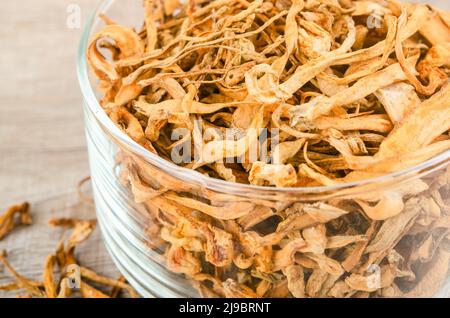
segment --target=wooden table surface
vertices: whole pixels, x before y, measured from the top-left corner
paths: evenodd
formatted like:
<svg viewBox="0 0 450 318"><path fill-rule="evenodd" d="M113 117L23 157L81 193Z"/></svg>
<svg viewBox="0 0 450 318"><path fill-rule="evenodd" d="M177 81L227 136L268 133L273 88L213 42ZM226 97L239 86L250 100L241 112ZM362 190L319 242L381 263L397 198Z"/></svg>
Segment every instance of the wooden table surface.
<svg viewBox="0 0 450 318"><path fill-rule="evenodd" d="M0 54L0 197L2 205L30 198L39 199L58 194L74 187L79 179L89 174L82 116L81 94L77 82L75 65L77 48L81 29L69 29L66 25L68 4L76 3L81 7L81 18L84 22L99 1L91 0L41 0L37 2L33 0L3 2L0 11L1 26L0 31L1 46Z"/></svg>
<svg viewBox="0 0 450 318"><path fill-rule="evenodd" d="M24 0L20 1L3 1L0 11L0 40L0 208L2 212L9 205L27 200L31 202L34 225L20 228L0 243L0 250L8 250L10 261L17 271L31 278L40 279L46 256L53 251L63 232L46 226L50 217L70 217L95 218L95 213L91 207L80 204L74 190L79 180L89 174L86 145L83 124L81 96L76 75L76 52L81 32L79 28L72 29L67 27L68 9L70 4L74 3L79 6L82 26L99 2L98 0ZM92 238L79 248L80 263L116 278L119 274L106 252L98 229ZM0 284L11 281L0 265Z"/></svg>

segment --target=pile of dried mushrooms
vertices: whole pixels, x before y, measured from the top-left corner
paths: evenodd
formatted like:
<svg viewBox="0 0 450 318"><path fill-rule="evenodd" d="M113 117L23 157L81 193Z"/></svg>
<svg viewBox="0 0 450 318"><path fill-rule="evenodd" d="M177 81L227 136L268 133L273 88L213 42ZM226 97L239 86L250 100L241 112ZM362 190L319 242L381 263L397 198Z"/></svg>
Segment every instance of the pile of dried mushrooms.
<svg viewBox="0 0 450 318"><path fill-rule="evenodd" d="M88 48L87 58L100 83L101 105L112 120L139 145L165 159L208 176L232 182L272 187L293 187L331 186L378 177L415 166L450 149L450 13L426 5L405 3L392 0L190 0L183 3L176 0L145 0L145 23L141 30L130 29L104 16L106 26L94 36ZM270 199L256 196L220 193L178 179L124 150L120 155L123 181L130 187L136 201L147 206L149 240L154 248L163 250L169 270L185 275L206 297L412 297L433 295L446 278L450 259L450 167L422 178L417 177L391 188L374 187L348 197L329 197L313 201L287 197ZM182 145L193 151L188 161L176 162L172 152ZM249 154L251 147L268 148L265 155L251 161ZM259 133L265 129L279 132L261 141ZM173 138L174 133L181 129L189 133Z"/></svg>

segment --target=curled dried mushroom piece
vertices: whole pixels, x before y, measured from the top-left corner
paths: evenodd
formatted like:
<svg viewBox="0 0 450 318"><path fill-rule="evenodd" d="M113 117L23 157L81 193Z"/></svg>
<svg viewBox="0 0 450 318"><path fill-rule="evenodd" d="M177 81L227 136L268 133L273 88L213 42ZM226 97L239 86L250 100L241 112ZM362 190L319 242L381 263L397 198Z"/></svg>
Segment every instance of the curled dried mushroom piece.
<svg viewBox="0 0 450 318"><path fill-rule="evenodd" d="M165 1L162 8L157 1L146 0L145 5L145 23L142 30L133 30L111 22L92 39L87 53L89 62L100 82L99 88L104 94L101 104L112 120L137 143L168 161L211 177L233 182L270 187L300 187L332 186L374 178L413 167L450 149L450 26L447 13L429 6L382 0L356 1L263 0L259 1ZM174 177L122 149L122 181L129 186L136 201L147 207L150 242L165 252L168 269L187 276L205 297L367 297L420 296L434 293L448 273L450 169L421 178L417 176L391 184L363 184L354 192L336 194L317 200L286 195L266 196L221 193ZM105 49L113 52L111 60L106 59Z"/></svg>

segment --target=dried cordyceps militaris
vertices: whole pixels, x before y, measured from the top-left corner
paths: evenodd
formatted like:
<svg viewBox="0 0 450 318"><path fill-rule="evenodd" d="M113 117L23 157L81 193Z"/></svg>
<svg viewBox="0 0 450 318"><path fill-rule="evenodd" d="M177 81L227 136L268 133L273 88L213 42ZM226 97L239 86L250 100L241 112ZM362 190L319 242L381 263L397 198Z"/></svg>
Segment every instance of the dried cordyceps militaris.
<svg viewBox="0 0 450 318"><path fill-rule="evenodd" d="M87 268L80 266L75 257L75 248L89 238L96 226L96 220L56 219L51 219L48 223L52 226L59 226L71 228L72 232L66 242L63 240L59 243L55 252L47 257L44 267L42 281L37 282L28 279L16 272L7 259L6 251L0 251L0 262L14 279L14 282L4 285L0 285L0 290L7 291L25 291L26 297L51 298L67 298L73 296L78 296L78 290L82 297L87 298L116 298L121 290L126 290L131 297L139 297L135 290L122 279L116 280L105 277L98 274ZM112 287L111 296L106 294L92 286L91 282L101 286ZM55 267L58 270L56 275Z"/></svg>
<svg viewBox="0 0 450 318"><path fill-rule="evenodd" d="M233 182L280 187L332 186L377 177L414 166L450 149L450 13L428 6L381 0L357 1L348 0L186 1L147 1L145 5L145 25L139 32L105 18L107 26L94 36L87 52L88 62L100 81L101 104L111 119L137 143L163 158L211 177ZM450 233L450 168L437 177L417 178L386 188L363 185L356 195L316 202L280 196L264 199L220 193L183 182L124 150L120 156L123 182L130 185L136 201L147 207L149 222L148 233L153 248L164 249L168 268L189 278L204 296L237 297L354 297L424 296L433 294L447 277ZM185 144L191 152L181 163L174 159L173 150ZM251 150L268 147L266 158L251 159ZM261 142L260 131L278 129L277 140L271 135ZM172 135L181 129L188 132L175 140ZM113 57L108 61L106 51Z"/></svg>
<svg viewBox="0 0 450 318"><path fill-rule="evenodd" d="M25 203L18 205L11 206L4 214L0 216L0 241L5 237L17 226L16 217L17 215L18 217L19 224L30 225L32 222L31 218L29 214L29 205L26 201Z"/></svg>

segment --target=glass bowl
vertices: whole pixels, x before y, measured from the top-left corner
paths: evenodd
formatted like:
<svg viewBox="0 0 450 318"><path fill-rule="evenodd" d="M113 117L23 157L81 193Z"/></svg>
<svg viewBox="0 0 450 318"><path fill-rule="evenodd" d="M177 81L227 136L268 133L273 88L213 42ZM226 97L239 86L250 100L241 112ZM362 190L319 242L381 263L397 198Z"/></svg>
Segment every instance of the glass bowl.
<svg viewBox="0 0 450 318"><path fill-rule="evenodd" d="M449 217L450 171L450 150L412 168L373 179L331 186L300 188L273 188L232 183L208 177L195 171L177 166L149 152L124 134L108 117L100 105L95 90L96 80L91 77L85 56L89 39L102 25L100 15L105 14L112 19L125 25L140 28L143 20L142 0L118 1L108 0L102 2L88 22L82 36L78 54L78 75L84 102L85 123L93 190L98 218L106 246L119 270L143 297L193 297L214 295L215 283L211 278L200 277L188 279L182 273L196 268L180 268L178 253L196 254L174 244L168 249L167 240L173 239L167 231L166 222L176 227L177 219L188 211L204 234L213 236L199 241L209 249L217 248L214 242L218 235L232 235L231 242L242 239L242 233L255 232L262 238L273 237L273 232L262 233L257 226L264 222L278 223L289 216L285 211L295 206L321 207L334 206L340 202L346 202L346 218L353 217L355 222L365 222L358 200L373 197L385 197L406 189L411 189L403 198L403 214L412 214L405 229L411 232L411 241L406 237L400 242L396 241L394 233L390 243L405 249L409 246L436 234L423 230L420 239L413 235L420 227L437 221L433 218L437 204L441 218ZM229 261L223 251L213 250L203 255L219 274L229 290L239 288L239 282L249 278L227 271ZM258 283L259 289L252 291L261 296L290 296L285 278L264 295L264 285L271 285L269 274ZM368 270L384 270L380 259L386 262L387 256L373 244L372 253L362 256L372 261L362 270L366 275ZM198 206L206 202L225 215L218 218L194 211L192 205ZM249 207L248 214L242 215L234 222L229 222L226 217L242 207ZM350 275L355 268L348 259L341 279ZM411 292L407 296L435 295L436 291L430 288L422 294ZM216 225L219 233L204 228L205 220ZM395 296L396 292L385 288L379 296ZM312 262L295 256L295 262L306 266ZM145 187L145 197L136 196L140 187ZM423 275L424 280L434 279L430 270ZM341 296L368 296L362 291L354 294ZM386 222L378 221L375 227L380 230ZM336 274L330 267L328 279ZM193 233L192 242L197 242L199 238ZM435 265L431 260L426 260L429 264L420 268ZM233 230L231 224L239 224L238 230ZM367 238L367 233L359 233L362 239ZM309 279L315 270L311 264ZM415 279L422 280L417 270ZM363 226L366 232L370 231L367 226ZM225 296L236 296L226 292ZM316 220L311 225L321 222ZM280 252L274 249L273 254Z"/></svg>

